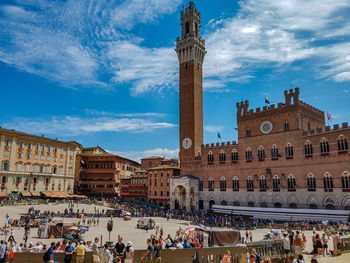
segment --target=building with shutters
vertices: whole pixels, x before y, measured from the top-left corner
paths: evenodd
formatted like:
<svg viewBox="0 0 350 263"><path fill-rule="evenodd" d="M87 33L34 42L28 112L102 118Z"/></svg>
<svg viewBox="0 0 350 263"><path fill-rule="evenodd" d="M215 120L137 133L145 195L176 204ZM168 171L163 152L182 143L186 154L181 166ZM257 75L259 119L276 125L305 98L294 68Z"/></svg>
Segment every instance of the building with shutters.
<svg viewBox="0 0 350 263"><path fill-rule="evenodd" d="M96 147L83 148L77 156L77 164L76 175L77 187L76 191L87 196L106 197L119 196L120 192L120 184L122 179L129 178L133 176L136 172L140 170L140 165L138 162L116 155L109 153L98 146Z"/></svg>
<svg viewBox="0 0 350 263"><path fill-rule="evenodd" d="M73 141L67 142L34 135L21 132L14 130L5 129L0 127L0 161L1 165L0 169L1 189L1 193L8 195L40 196L42 192L57 192L72 193L74 185L74 177L76 154L80 151L81 145Z"/></svg>

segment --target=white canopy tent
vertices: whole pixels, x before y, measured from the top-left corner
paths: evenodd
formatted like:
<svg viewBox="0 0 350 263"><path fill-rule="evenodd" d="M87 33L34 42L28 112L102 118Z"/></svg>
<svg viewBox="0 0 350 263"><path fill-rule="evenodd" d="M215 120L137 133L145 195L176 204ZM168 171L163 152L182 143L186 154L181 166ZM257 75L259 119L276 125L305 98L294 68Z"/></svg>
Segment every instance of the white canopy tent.
<svg viewBox="0 0 350 263"><path fill-rule="evenodd" d="M218 205L213 205L211 209L213 212L217 213L233 215L251 216L255 219L272 219L278 221L325 221L344 222L348 222L350 214L350 210L333 210L311 209L302 209L280 208L249 207L236 206Z"/></svg>

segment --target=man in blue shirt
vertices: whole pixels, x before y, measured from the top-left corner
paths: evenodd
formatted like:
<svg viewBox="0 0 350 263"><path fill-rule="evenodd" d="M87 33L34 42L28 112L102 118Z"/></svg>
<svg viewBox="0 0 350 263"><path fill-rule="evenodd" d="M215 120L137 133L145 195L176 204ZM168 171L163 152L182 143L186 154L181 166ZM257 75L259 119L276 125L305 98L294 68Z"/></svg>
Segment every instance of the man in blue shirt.
<svg viewBox="0 0 350 263"><path fill-rule="evenodd" d="M72 241L70 241L69 240L68 245L65 250L64 263L70 263L72 258L72 255L74 251L74 247L72 245Z"/></svg>
<svg viewBox="0 0 350 263"><path fill-rule="evenodd" d="M183 248L191 248L191 247L187 242L187 240L184 240Z"/></svg>
<svg viewBox="0 0 350 263"><path fill-rule="evenodd" d="M54 243L56 242L52 242L51 245L50 250L49 248L50 259L49 263L54 263L54 249L56 244Z"/></svg>
<svg viewBox="0 0 350 263"><path fill-rule="evenodd" d="M6 245L5 246L4 241L1 241L0 244L0 263L4 263L5 259Z"/></svg>

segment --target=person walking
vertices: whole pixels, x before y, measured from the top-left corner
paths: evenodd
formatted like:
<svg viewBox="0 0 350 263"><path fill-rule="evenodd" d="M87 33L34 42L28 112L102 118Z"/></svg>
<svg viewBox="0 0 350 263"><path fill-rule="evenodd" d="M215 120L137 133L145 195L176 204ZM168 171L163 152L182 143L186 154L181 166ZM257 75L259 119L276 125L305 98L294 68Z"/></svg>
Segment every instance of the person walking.
<svg viewBox="0 0 350 263"><path fill-rule="evenodd" d="M321 255L323 249L323 245L321 240L319 234L316 234L316 241L317 255Z"/></svg>
<svg viewBox="0 0 350 263"><path fill-rule="evenodd" d="M76 249L77 254L76 255L76 263L84 263L85 256L87 249L85 245L84 246L83 241L80 241L79 244Z"/></svg>
<svg viewBox="0 0 350 263"><path fill-rule="evenodd" d="M326 253L326 255L330 254L328 252L328 237L327 239L324 232L322 235L322 238L321 239L323 248L322 251L324 257Z"/></svg>
<svg viewBox="0 0 350 263"><path fill-rule="evenodd" d="M98 248L98 246L99 238L97 237L96 236L95 241L92 246L93 254L93 262L96 263L100 263L100 254Z"/></svg>
<svg viewBox="0 0 350 263"><path fill-rule="evenodd" d="M286 232L285 234L284 232L283 237L284 237L283 240L284 251L287 261L287 263L290 263L290 256L289 258L290 252L290 240Z"/></svg>
<svg viewBox="0 0 350 263"><path fill-rule="evenodd" d="M74 251L74 247L72 245L72 241L69 241L67 247L65 249L64 263L70 263L72 259L72 256Z"/></svg>
<svg viewBox="0 0 350 263"><path fill-rule="evenodd" d="M29 236L30 232L30 228L28 224L27 224L24 229L25 230L24 233L24 238L23 239L25 243L27 243Z"/></svg>
<svg viewBox="0 0 350 263"><path fill-rule="evenodd" d="M143 255L141 258L141 260L144 260L146 257L146 263L152 263L152 257L154 248L153 247L151 243L151 240L149 239L147 239L147 250Z"/></svg>
<svg viewBox="0 0 350 263"><path fill-rule="evenodd" d="M153 256L154 260L155 263L161 263L161 253L162 247L159 245L157 240L154 240L154 252Z"/></svg>
<svg viewBox="0 0 350 263"><path fill-rule="evenodd" d="M132 245L133 245L132 242L128 241L128 242L125 249L125 263L134 263L134 249Z"/></svg>
<svg viewBox="0 0 350 263"><path fill-rule="evenodd" d="M300 236L299 231L296 231L296 235L293 241L293 243L294 251L295 255L299 255L302 254L303 248L304 247L302 239Z"/></svg>

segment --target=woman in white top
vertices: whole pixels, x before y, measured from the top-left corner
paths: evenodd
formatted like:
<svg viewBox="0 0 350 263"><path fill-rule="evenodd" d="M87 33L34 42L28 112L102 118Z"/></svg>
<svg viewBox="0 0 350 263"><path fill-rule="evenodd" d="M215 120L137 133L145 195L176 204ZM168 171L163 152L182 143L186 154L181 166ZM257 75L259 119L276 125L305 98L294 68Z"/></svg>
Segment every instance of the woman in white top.
<svg viewBox="0 0 350 263"><path fill-rule="evenodd" d="M126 255L125 259L125 263L133 263L134 261L134 248L131 246L133 245L132 242L128 241L128 242L125 249L125 255Z"/></svg>

